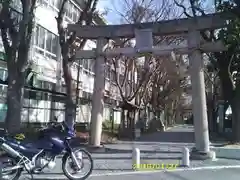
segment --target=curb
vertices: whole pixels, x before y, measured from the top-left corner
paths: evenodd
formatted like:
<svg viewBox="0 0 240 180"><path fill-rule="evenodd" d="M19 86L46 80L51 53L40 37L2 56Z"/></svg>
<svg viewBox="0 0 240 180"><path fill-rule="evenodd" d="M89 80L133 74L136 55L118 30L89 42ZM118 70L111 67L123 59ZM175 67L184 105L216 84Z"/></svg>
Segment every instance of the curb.
<svg viewBox="0 0 240 180"><path fill-rule="evenodd" d="M218 147L211 147L210 149L216 153L216 158L220 158L233 159L240 160L240 148L234 148Z"/></svg>

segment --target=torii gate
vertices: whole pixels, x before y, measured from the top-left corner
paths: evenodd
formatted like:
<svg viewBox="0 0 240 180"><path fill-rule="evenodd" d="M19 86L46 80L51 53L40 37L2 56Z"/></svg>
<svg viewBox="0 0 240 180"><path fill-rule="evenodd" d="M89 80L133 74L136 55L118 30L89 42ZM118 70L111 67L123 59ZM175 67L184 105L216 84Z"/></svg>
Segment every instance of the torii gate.
<svg viewBox="0 0 240 180"><path fill-rule="evenodd" d="M202 52L217 52L227 50L221 42L202 42L199 30L211 30L221 28L226 26L226 18L221 14L210 14L204 16L174 20L137 24L108 25L92 26L80 26L76 24L69 24L67 28L71 31L75 31L79 38L88 39L97 39L97 48L94 50L82 50L77 53L77 58L96 58L94 87L92 107L91 118L91 141L92 145L99 146L101 137L104 102L103 100L105 88L104 79L105 81L104 72L105 62L104 57L113 57L121 55L130 56L137 56L143 53L151 53L154 55L170 55L173 51L184 54L188 54L190 66L190 70L192 89L194 123L196 151L192 152L192 157L204 159L212 158L212 153L209 146L209 138L207 112L205 91L205 87L203 67ZM166 46L154 47L152 36L179 35L185 34L187 37L187 44L185 45ZM110 50L106 50L106 46L107 40L115 38L136 38L136 48L117 48Z"/></svg>

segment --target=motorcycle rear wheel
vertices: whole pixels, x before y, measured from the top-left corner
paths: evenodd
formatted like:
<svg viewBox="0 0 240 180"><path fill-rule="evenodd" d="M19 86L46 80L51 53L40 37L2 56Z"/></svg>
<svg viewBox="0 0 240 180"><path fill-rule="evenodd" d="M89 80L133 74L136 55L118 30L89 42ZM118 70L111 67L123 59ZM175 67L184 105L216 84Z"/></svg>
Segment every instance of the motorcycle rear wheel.
<svg viewBox="0 0 240 180"><path fill-rule="evenodd" d="M74 166L72 158L70 154L66 153L62 159L62 169L65 175L68 179L73 180L84 180L90 176L92 172L93 168L93 160L90 154L87 150L79 148L76 148L72 151L75 153L82 152L80 153L84 154L86 158L90 161L90 167L87 172L82 176L74 175L74 173L69 172L68 168L67 167L70 163L71 169L71 170L75 170L73 171L78 172L81 171L84 166L84 162L81 162L82 166L82 168L78 171L74 168Z"/></svg>
<svg viewBox="0 0 240 180"><path fill-rule="evenodd" d="M20 169L11 170L13 171L4 172L0 172L0 179L3 180L18 180L20 178L22 171L22 169L18 168ZM12 157L6 154L0 156L1 168L0 166L1 170L0 171L2 171L2 168L9 168L14 166L18 164L17 163L15 159L15 158Z"/></svg>

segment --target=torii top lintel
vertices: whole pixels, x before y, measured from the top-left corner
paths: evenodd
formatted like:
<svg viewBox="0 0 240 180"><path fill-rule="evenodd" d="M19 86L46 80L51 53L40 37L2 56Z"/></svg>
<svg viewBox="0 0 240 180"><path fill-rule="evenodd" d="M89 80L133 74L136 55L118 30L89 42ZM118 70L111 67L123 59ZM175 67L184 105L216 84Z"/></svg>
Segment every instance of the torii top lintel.
<svg viewBox="0 0 240 180"><path fill-rule="evenodd" d="M132 38L135 36L134 31L136 29L152 29L152 33L156 36L167 35L173 35L185 33L192 29L197 30L211 30L221 28L227 25L226 21L228 18L227 14L219 13L213 13L215 14L210 14L202 16L192 18L188 18L172 20L155 22L136 24L132 24L110 25L103 25L93 26L95 25L87 26L82 26L75 24L68 24L68 30L76 32L79 38L90 39L97 39L102 37L111 39L112 38Z"/></svg>

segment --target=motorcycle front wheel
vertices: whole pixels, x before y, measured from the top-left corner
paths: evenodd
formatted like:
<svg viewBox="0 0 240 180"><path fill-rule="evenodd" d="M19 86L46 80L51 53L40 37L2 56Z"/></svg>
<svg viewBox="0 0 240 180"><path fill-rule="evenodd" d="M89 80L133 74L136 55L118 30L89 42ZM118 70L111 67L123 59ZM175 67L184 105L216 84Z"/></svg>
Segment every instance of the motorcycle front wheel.
<svg viewBox="0 0 240 180"><path fill-rule="evenodd" d="M3 169L11 168L17 165L17 164L16 160L12 157L11 157L6 154L5 154L1 156L0 157L0 163L1 161L0 167L1 165L0 170L0 179L3 180L18 180L20 178L22 171L22 169L16 169L8 171L2 172Z"/></svg>
<svg viewBox="0 0 240 180"><path fill-rule="evenodd" d="M65 175L66 176L71 180L84 180L91 175L93 168L93 160L90 154L87 150L79 148L75 149L74 148L73 152L75 155L77 160L81 167L81 169L77 169L79 168L77 167L72 159L71 154L67 153L63 156L62 161L62 169ZM86 160L90 161L89 162L87 169L87 171L81 175L82 172L84 172L84 168L87 166L87 162L84 161Z"/></svg>

